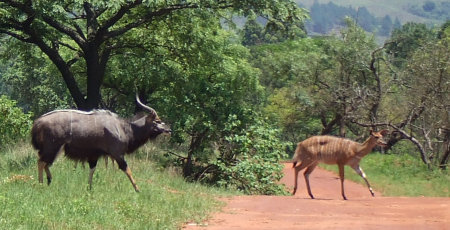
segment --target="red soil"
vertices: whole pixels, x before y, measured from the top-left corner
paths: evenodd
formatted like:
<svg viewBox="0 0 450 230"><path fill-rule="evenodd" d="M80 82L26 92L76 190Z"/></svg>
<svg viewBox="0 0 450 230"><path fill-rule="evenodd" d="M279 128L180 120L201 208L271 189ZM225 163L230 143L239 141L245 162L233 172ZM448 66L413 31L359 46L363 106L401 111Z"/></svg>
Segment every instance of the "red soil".
<svg viewBox="0 0 450 230"><path fill-rule="evenodd" d="M221 211L216 213L203 223L188 223L182 228L187 229L216 230L221 229L225 230L234 229L256 229L260 230L267 229L391 229L403 229L407 230L418 229L450 229L450 198L400 197L383 197L375 191L376 196L372 197L366 187L347 180L345 182L345 190L348 201L343 201L340 192L340 184L338 176L330 172L317 168L310 176L311 189L316 199L310 199L306 190L302 172L299 175L299 187L295 196L239 196L222 198L227 204ZM285 175L282 181L292 190L293 186L293 169L287 163L284 170Z"/></svg>

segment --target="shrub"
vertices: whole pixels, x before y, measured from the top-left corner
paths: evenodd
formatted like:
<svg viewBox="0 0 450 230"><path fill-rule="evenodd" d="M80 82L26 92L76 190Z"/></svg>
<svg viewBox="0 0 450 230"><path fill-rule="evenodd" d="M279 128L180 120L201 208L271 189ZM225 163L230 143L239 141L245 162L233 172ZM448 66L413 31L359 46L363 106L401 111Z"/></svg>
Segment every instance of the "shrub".
<svg viewBox="0 0 450 230"><path fill-rule="evenodd" d="M32 123L31 119L32 115L31 113L24 113L21 108L17 107L15 100L10 100L7 96L3 95L0 98L0 143L2 146L18 140L24 138L29 135L29 131L31 127Z"/></svg>
<svg viewBox="0 0 450 230"><path fill-rule="evenodd" d="M281 159L286 157L285 151L289 143L279 141L280 131L270 127L266 122L256 122L256 123L240 133L230 135L225 138L219 150L221 155L214 164L219 169L216 173L217 183L223 187L234 188L242 191L248 194L282 194L285 192L284 187L277 182L281 179L283 175L282 171L283 167L280 163Z"/></svg>

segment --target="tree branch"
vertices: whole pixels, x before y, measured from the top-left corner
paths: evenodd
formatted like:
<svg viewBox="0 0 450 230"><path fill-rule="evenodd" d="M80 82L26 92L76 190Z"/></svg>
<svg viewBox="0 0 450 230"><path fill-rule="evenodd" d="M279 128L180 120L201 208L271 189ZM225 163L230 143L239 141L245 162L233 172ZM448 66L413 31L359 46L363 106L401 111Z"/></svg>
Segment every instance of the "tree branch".
<svg viewBox="0 0 450 230"><path fill-rule="evenodd" d="M65 26L62 24L58 22L52 17L46 16L48 15L43 15L42 18L46 23L55 29L65 34L70 37L81 47L83 47L85 43L85 38L81 30L82 29L76 28L74 31L72 28Z"/></svg>
<svg viewBox="0 0 450 230"><path fill-rule="evenodd" d="M412 142L418 149L420 153L422 161L430 168L431 167L428 156L427 155L425 150L420 142L413 136L409 134L401 128L397 126L390 123L383 123L367 124L361 123L357 121L354 120L350 121L361 126L366 127L367 127L388 126L394 129L398 132L404 137Z"/></svg>
<svg viewBox="0 0 450 230"><path fill-rule="evenodd" d="M123 18L124 15L129 12L129 10L137 6L142 3L142 0L135 0L135 1L123 6L118 10L116 14L103 23L104 24L100 26L99 30L100 34L106 34L106 32L122 18ZM106 37L105 40L107 39Z"/></svg>
<svg viewBox="0 0 450 230"><path fill-rule="evenodd" d="M13 33L13 32L1 29L0 30L0 34L6 34L19 40L23 42L30 43L32 43L32 40L16 33Z"/></svg>
<svg viewBox="0 0 450 230"><path fill-rule="evenodd" d="M403 130L395 126L396 125L389 124L389 126L393 128L398 132L408 139L413 143L414 143L420 152L421 157L422 161L428 166L429 170L431 167L428 157L425 150L420 142L413 136L408 134Z"/></svg>
<svg viewBox="0 0 450 230"><path fill-rule="evenodd" d="M199 5L195 4L189 4L175 4L159 10L147 13L145 16L140 19L130 23L122 27L112 31L106 32L108 28L111 27L110 23L115 21L107 22L102 26L101 30L105 32L103 40L106 40L110 38L119 36L123 34L132 29L151 21L156 17L167 15L176 10L189 9L199 8ZM126 11L118 13L117 17L112 17L116 20L120 20L129 9L126 9ZM140 2L141 1L136 1L133 3Z"/></svg>

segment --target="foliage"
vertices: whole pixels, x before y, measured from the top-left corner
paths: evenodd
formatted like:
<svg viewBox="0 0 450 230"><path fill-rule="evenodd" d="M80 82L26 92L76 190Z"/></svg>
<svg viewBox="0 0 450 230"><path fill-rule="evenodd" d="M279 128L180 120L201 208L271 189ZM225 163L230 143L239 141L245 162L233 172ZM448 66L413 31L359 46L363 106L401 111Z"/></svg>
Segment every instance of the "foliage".
<svg viewBox="0 0 450 230"><path fill-rule="evenodd" d="M258 82L258 71L249 65L247 60L249 56L248 50L235 42L235 37L228 31L222 30L218 22L213 20L201 20L200 17L211 17L210 13L203 11L193 11L174 14L162 25L156 22L155 29L160 28L160 35L156 36L141 30L143 37L147 38L146 48L148 52L142 53L136 50L137 55L129 55L127 60L117 59L112 59L114 74L107 74L106 85L119 92L129 92L133 87L134 82L138 82L140 93L145 96L149 94L149 104L156 108L161 117L170 124L173 131L171 141L185 147L178 149L177 153L183 160L182 166L184 176L193 180L201 180L210 183L217 183L220 171L208 171L217 159L214 147L222 148L220 140L233 133L243 130L254 123L254 116L262 96L262 89ZM267 183L268 188L274 185L274 181L263 180L258 184ZM172 164L178 165L178 161L174 158ZM122 100L120 95L116 95L115 99ZM272 191L260 189L259 192L270 192ZM258 156L250 155L249 160ZM154 64L147 67L148 61ZM164 28L166 24L172 28ZM129 68L134 65L139 68ZM141 76L136 79L135 75ZM159 159L164 162L168 160Z"/></svg>
<svg viewBox="0 0 450 230"><path fill-rule="evenodd" d="M450 61L450 50L448 45L443 42L428 41L419 49L414 53L408 62L405 72L407 79L404 79L404 85L411 87L406 90L408 104L406 107L408 111L421 110L419 118L412 122L409 127L412 133L424 138L419 141L423 144L423 149L427 152L425 157L431 160L435 159L434 165L440 165L445 168L448 156L450 136L450 118L449 114L450 102L450 71L449 67Z"/></svg>
<svg viewBox="0 0 450 230"><path fill-rule="evenodd" d="M387 53L392 55L394 59L394 66L401 67L408 58L425 42L433 39L433 34L432 30L428 28L425 24L409 22L405 24L400 28L394 30L390 39L392 41L386 45Z"/></svg>
<svg viewBox="0 0 450 230"><path fill-rule="evenodd" d="M179 44L180 52L176 54L178 58L177 62L169 61L162 63L160 73L167 73L161 85L153 91L151 98L160 112L164 114L171 126L174 134L172 140L178 143L189 143L187 154L188 161L184 167L185 176L190 177L194 175L193 166L190 162L205 163L210 157L211 153L207 150L212 142L227 134L224 130L230 116L236 116L244 125L251 121L249 112L252 107L252 101L257 101L260 96L260 88L257 77L257 71L249 65L246 59L248 55L247 50L243 47L230 41L228 32L220 31L214 31L217 36L201 39L190 37L193 45ZM188 28L193 33L209 28ZM188 36L181 31L177 36ZM174 54L168 53L169 58Z"/></svg>
<svg viewBox="0 0 450 230"><path fill-rule="evenodd" d="M305 17L305 12L294 3L288 0L272 0L261 3L250 1L237 1L233 0L219 1L144 1L134 1L117 0L113 1L58 1L50 5L44 2L12 1L1 1L0 6L0 33L36 47L54 64L65 83L69 92L78 108L85 110L90 110L98 107L101 100L101 89L110 59L116 55L122 55L124 50L141 47L145 39L137 39L133 36L139 36L139 32L144 31L155 23L164 28L166 19L179 12L192 12L205 11L209 17L200 19L205 21L212 20L218 23L220 16L237 14L243 16L254 14L262 15L268 19L273 28L284 29L283 23L294 25ZM156 36L160 34L158 28L149 32ZM135 38L130 40L130 36Z"/></svg>
<svg viewBox="0 0 450 230"><path fill-rule="evenodd" d="M2 91L19 102L17 103L27 111L31 111L36 116L46 113L57 108L65 108L72 107L72 100L64 84L58 76L58 72L53 65L49 63L48 58L40 53L37 48L24 43L20 43L14 40L5 38L0 41L1 50L0 55L4 61L2 69L0 66L0 82L4 87ZM17 52L17 50L22 50L22 52Z"/></svg>
<svg viewBox="0 0 450 230"><path fill-rule="evenodd" d="M267 23L261 19L253 17L248 17L245 23L244 27L241 31L242 37L242 44L246 46L250 46L262 44L282 42L288 40L304 37L306 36L306 30L304 27L303 22L297 22L296 24L292 25L285 23L284 28L286 29L280 30L273 23L268 25L265 28L261 25Z"/></svg>
<svg viewBox="0 0 450 230"><path fill-rule="evenodd" d="M252 47L253 65L262 71L260 79L261 84L266 87L267 97L267 103L265 112L278 127L282 128L282 135L283 139L295 143L313 133L319 133L321 126L317 116L314 112L318 108L318 104L315 99L311 94L314 90L313 83L315 74L323 70L327 64L327 56L322 49L322 40L306 38L281 43L274 45L265 45Z"/></svg>
<svg viewBox="0 0 450 230"><path fill-rule="evenodd" d="M233 133L223 138L218 144L219 157L211 166L217 170L212 177L221 186L229 188L235 188L249 194L283 194L285 191L283 185L277 183L283 176L282 170L283 166L280 162L285 156L285 151L288 144L279 140L280 132L261 121L239 132ZM228 130L234 130L237 125L237 120L230 122L226 128Z"/></svg>
<svg viewBox="0 0 450 230"><path fill-rule="evenodd" d="M439 32L440 40L436 40L435 34L423 25L415 24L407 24L393 35L393 40L388 42L383 47L376 48L374 40L352 21L348 21L347 28L341 30L341 37L305 39L277 44L252 47L253 65L262 70L261 83L266 87L268 94L266 112L283 131L282 139L295 143L311 135L323 134L354 135L359 138L365 131L360 127L390 126L394 131L389 138L387 150L404 138L416 144L418 154L426 164L432 163L444 168L449 157L448 144L448 94L448 40L445 34L445 24ZM392 55L392 50L398 50L396 55Z"/></svg>
<svg viewBox="0 0 450 230"><path fill-rule="evenodd" d="M17 106L15 101L11 100L3 94L0 98L0 143L2 146L6 144L10 144L15 141L28 137L32 122L31 120L32 114L30 113L23 113L22 109Z"/></svg>
<svg viewBox="0 0 450 230"><path fill-rule="evenodd" d="M254 18L249 18L246 22L243 29L242 30L242 44L246 46L257 45L264 43L264 34L262 25Z"/></svg>
<svg viewBox="0 0 450 230"><path fill-rule="evenodd" d="M379 102L382 84L379 80L379 75L374 74L370 66L375 48L375 43L372 36L368 35L352 21L348 20L348 27L341 31L341 38L332 37L328 38L303 39L291 42L287 42L277 45L253 47L252 52L254 56L254 65L263 71L261 79L262 84L268 88L269 95L266 110L278 124L283 127L284 137L294 143L313 134L325 134L336 133L336 129L340 128L339 135L345 135L345 125L355 133L359 131L348 124L353 118L362 117L366 118L376 116L376 107ZM304 132L308 132L306 136Z"/></svg>

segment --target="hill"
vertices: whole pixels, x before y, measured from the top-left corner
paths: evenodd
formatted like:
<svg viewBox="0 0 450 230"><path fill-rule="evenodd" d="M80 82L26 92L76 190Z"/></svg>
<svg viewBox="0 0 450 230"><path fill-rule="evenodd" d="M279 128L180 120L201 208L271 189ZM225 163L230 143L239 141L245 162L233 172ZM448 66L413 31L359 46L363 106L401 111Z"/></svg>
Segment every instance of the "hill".
<svg viewBox="0 0 450 230"><path fill-rule="evenodd" d="M437 0L433 1L427 0L380 0L375 1L369 0L336 0L332 1L328 0L297 0L296 2L300 5L306 7L307 9L311 9L311 6L316 2L322 4L326 4L330 2L340 6L349 7L349 6L356 9L360 7L366 7L368 11L377 17L384 17L388 15L393 18L398 18L402 24L410 21L428 24L440 24L449 18L432 19L417 15L416 15L407 10L414 6L421 7L427 2L442 3L446 3L445 1ZM448 17L449 12L447 12Z"/></svg>
<svg viewBox="0 0 450 230"><path fill-rule="evenodd" d="M407 22L412 22L423 23L430 27L440 26L441 24L450 19L450 2L446 2L439 0L419 0L407 1L401 0L395 1L379 0L381 1L357 0L342 0L338 1L322 0L297 0L298 5L309 10L310 19L306 23L306 28L309 35L320 35L333 33L346 25L343 19L346 17L352 17L364 30L375 34L378 42L382 42L388 38L393 30L400 27Z"/></svg>
<svg viewBox="0 0 450 230"><path fill-rule="evenodd" d="M398 18L402 24L406 22L418 22L428 24L440 24L446 20L445 17L439 20L426 18L418 15L413 14L407 10L412 6L421 6L427 2L431 2L428 0L394 0L396 1L388 0L379 0L375 1L369 0L340 0L336 1L324 0L296 0L298 4L310 9L312 5L316 2L323 4L331 2L337 5L347 7L351 7L356 9L359 7L366 7L369 11L371 13L377 17L383 17L387 15L393 18L398 17ZM439 4L446 1L438 1L433 1Z"/></svg>

